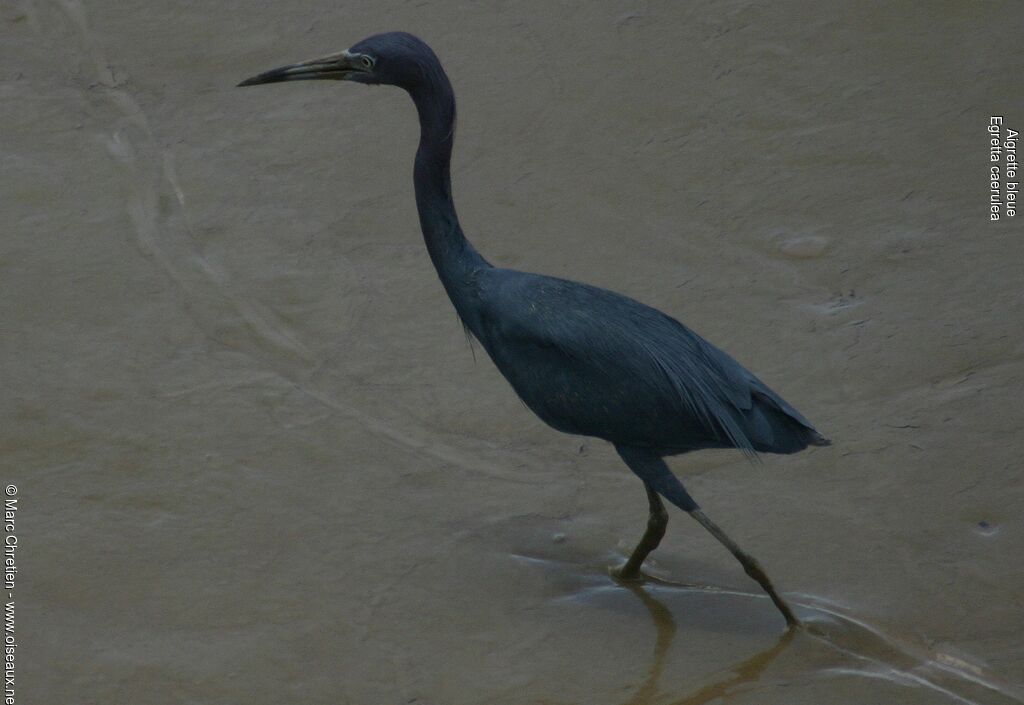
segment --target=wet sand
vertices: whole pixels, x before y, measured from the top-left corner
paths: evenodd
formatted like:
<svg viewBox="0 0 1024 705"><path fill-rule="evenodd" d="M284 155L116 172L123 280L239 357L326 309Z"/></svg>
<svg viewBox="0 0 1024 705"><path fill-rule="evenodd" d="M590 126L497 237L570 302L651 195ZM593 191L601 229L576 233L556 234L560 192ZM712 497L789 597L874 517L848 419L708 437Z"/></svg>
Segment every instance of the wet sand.
<svg viewBox="0 0 1024 705"><path fill-rule="evenodd" d="M5 481L19 485L18 702L199 703L1008 703L1024 701L1024 492L1020 471L1024 351L1021 332L1024 230L986 220L986 123L993 112L1024 122L1016 34L1024 9L1006 2L859 3L841 20L830 6L806 2L776 8L749 2L528 4L136 3L23 0L0 5L1 276L0 431ZM604 443L551 432L520 403L480 349L472 354L422 246L412 195L411 162L418 133L412 104L399 90L317 83L235 90L234 83L259 71L345 47L372 32L403 28L427 38L445 63L461 103L452 180L466 233L493 263L605 285L666 310L733 354L818 424L835 445L750 466L738 453L708 452L672 461L706 511L759 559L810 627L787 637L778 613L719 545L679 511L648 569L658 580L630 590L607 576L641 534L647 509L642 487Z"/></svg>

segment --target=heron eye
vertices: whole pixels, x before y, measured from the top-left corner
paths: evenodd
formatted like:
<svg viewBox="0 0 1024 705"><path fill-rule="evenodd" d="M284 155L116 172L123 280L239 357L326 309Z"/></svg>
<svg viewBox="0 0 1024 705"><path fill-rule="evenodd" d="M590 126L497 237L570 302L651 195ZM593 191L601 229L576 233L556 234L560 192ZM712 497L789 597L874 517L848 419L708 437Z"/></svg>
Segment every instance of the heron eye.
<svg viewBox="0 0 1024 705"><path fill-rule="evenodd" d="M364 55L360 58L360 62L363 68L367 69L371 69L374 65L374 61L369 57Z"/></svg>

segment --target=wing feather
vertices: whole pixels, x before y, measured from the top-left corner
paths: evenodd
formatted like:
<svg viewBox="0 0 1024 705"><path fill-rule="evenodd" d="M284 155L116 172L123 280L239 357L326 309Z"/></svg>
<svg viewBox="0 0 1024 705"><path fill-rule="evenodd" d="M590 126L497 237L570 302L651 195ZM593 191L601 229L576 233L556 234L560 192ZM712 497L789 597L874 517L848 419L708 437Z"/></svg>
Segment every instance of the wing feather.
<svg viewBox="0 0 1024 705"><path fill-rule="evenodd" d="M755 402L752 393L767 394L785 412L801 419L798 414L737 362L678 321L657 310L614 292L570 281L525 274L502 292L502 297L514 297L514 306L506 298L500 309L501 337L508 343L558 350L582 369L587 379L635 379L638 396L654 393L679 410L680 420L691 419L726 445L734 446L750 457L755 457L754 443L748 432L767 429L744 428Z"/></svg>

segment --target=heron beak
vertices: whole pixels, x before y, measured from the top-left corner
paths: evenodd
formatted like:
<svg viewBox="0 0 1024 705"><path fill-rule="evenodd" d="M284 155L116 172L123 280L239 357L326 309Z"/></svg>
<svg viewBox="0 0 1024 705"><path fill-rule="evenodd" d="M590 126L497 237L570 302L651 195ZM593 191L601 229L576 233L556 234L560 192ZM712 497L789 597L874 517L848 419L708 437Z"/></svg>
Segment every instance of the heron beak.
<svg viewBox="0 0 1024 705"><path fill-rule="evenodd" d="M352 61L353 56L346 50L339 53L319 58L288 65L258 74L239 83L238 87L289 81L321 79L334 80L344 80L354 73L360 70Z"/></svg>

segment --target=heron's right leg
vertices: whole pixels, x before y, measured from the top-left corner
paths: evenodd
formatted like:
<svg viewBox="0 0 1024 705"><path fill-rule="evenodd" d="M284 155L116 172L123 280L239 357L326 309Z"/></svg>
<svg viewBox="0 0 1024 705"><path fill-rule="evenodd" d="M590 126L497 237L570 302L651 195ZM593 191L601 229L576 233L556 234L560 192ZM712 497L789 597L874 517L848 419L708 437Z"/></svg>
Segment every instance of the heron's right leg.
<svg viewBox="0 0 1024 705"><path fill-rule="evenodd" d="M614 573L621 580L633 581L640 578L640 568L647 557L660 543L665 533L668 521L668 514L658 494L649 484L644 482L649 504L649 515L647 527L643 536L626 563Z"/></svg>

